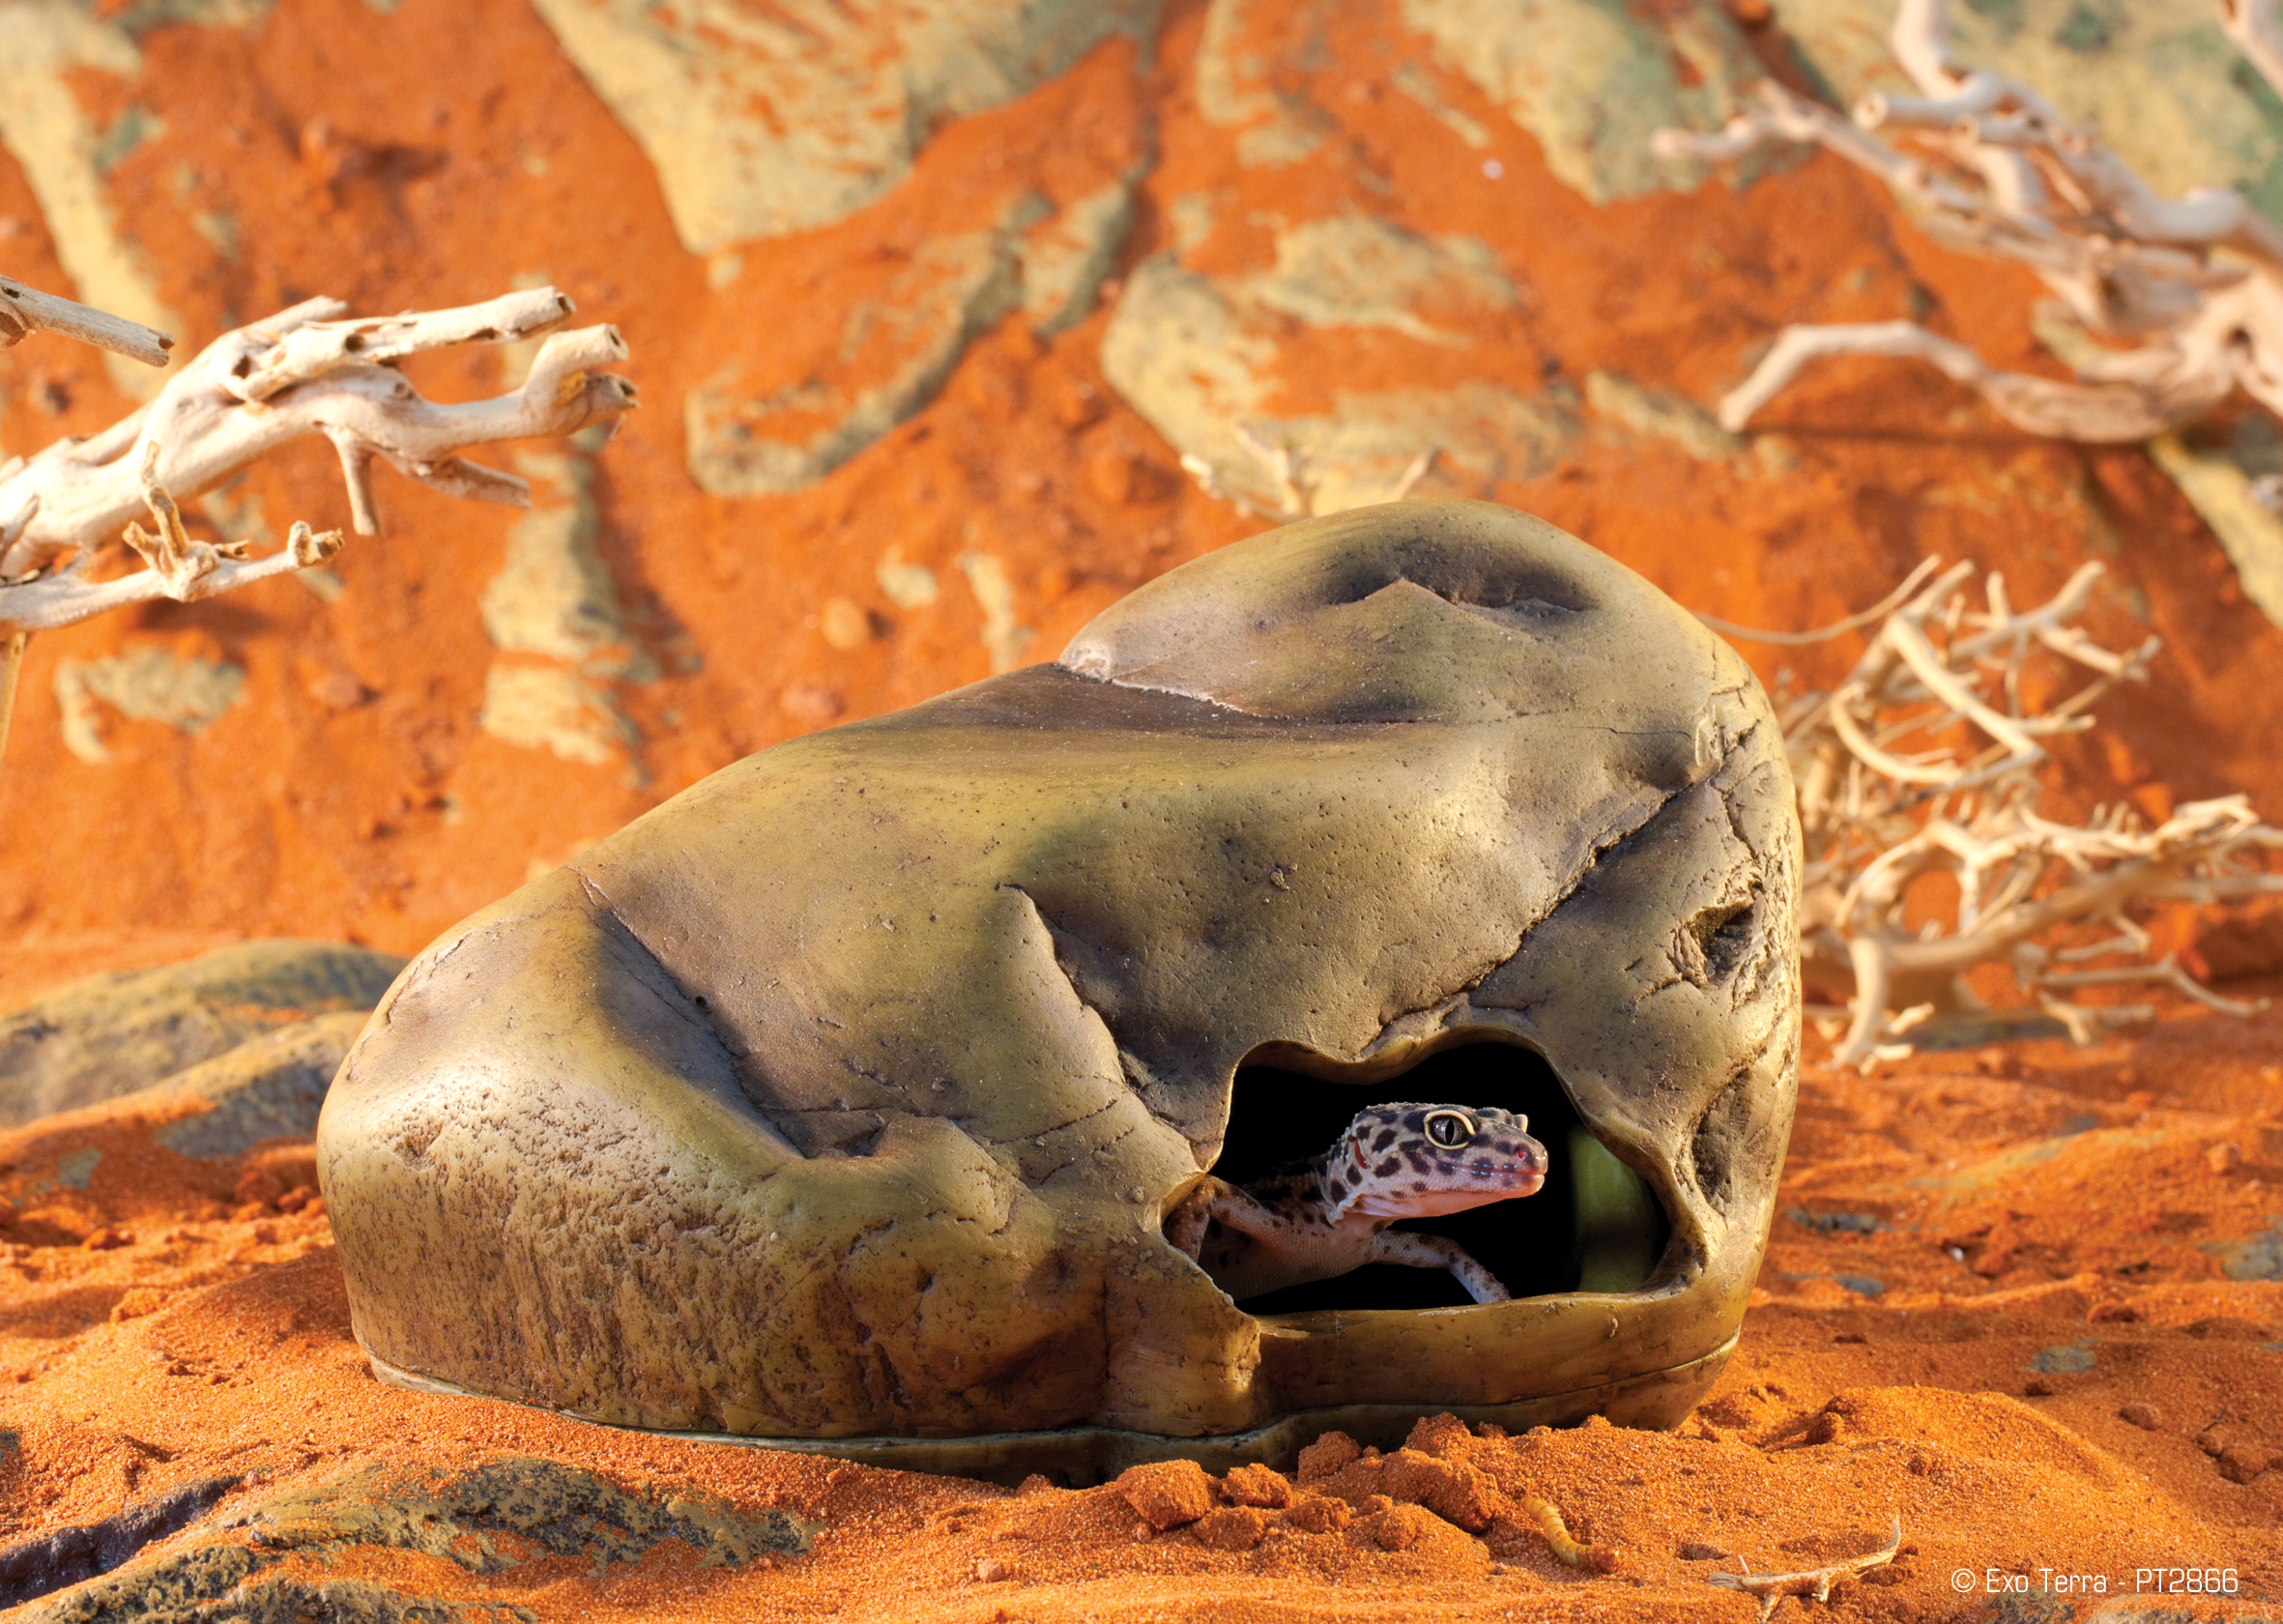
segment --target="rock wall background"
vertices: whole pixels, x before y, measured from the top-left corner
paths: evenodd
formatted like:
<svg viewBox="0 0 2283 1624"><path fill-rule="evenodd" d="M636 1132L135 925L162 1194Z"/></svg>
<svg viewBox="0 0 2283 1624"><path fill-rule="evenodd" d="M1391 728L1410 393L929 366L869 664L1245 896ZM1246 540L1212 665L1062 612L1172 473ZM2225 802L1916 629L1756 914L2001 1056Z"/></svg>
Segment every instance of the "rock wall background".
<svg viewBox="0 0 2283 1624"><path fill-rule="evenodd" d="M1741 440L1706 413L1783 321L1921 318L2007 365L2055 369L2029 335L2030 278L1934 249L1869 181L1821 156L1724 178L1650 158L1657 124L1716 124L1760 72L1844 98L1881 77L1884 0L1624 4L1606 0L696 0L668 12L620 0L0 0L0 263L14 276L172 330L186 354L228 327L320 291L368 310L452 304L548 280L627 334L646 406L616 443L521 447L533 509L481 508L385 482L389 537L355 541L330 570L194 606L158 606L34 639L0 792L0 1002L76 975L249 935L345 937L397 953L749 750L1044 657L1109 601L1172 565L1260 527L1180 474L1184 452L1260 498L1271 486L1234 438L1240 421L1317 458L1326 508L1380 500L1419 450L1441 449L1427 493L1492 496L1580 533L1692 606L1769 627L1823 624L1873 599L1927 552L2003 566L2017 600L2052 590L2087 556L2109 563L2101 630L2166 638L2157 683L2108 702L2113 738L2067 746L2073 795L2144 806L2243 788L2282 812L2283 636L2248 604L2193 509L2137 448L2075 450L2021 437L1932 372L1863 362L1816 370ZM2200 0L1976 0L1958 11L1959 50L2040 83L2162 187L2234 183L2283 208L2283 109L2237 65ZM43 336L0 354L0 448L13 454L113 421L155 376ZM346 517L330 451L311 444L204 498L203 515L233 538ZM529 362L513 349L423 359L414 371L432 395L496 392ZM1845 645L1779 656L1808 682L1852 656Z"/></svg>

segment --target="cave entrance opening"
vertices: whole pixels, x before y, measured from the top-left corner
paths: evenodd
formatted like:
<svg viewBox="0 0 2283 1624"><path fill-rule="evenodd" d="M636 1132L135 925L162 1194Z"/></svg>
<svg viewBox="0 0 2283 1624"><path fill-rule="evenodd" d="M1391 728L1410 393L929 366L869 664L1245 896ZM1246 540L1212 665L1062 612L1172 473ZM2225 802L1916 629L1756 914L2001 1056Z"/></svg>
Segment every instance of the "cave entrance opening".
<svg viewBox="0 0 2283 1624"><path fill-rule="evenodd" d="M1213 1174L1237 1185L1329 1148L1358 1111L1378 1103L1416 1101L1501 1109L1528 1116L1530 1135L1546 1146L1550 1163L1545 1185L1537 1194L1439 1217L1400 1221L1394 1228L1453 1238L1494 1274L1516 1298L1583 1290L1628 1292L1640 1289L1656 1272L1670 1234L1670 1221L1649 1183L1616 1158L1586 1126L1550 1063L1538 1052L1511 1041L1471 1040L1438 1050L1399 1074L1345 1081L1336 1063L1313 1060L1305 1073L1273 1063L1242 1064L1235 1074L1228 1131ZM1469 1305L1472 1298L1448 1271L1372 1263L1347 1274L1245 1299L1243 1308L1255 1317L1327 1310L1429 1309Z"/></svg>

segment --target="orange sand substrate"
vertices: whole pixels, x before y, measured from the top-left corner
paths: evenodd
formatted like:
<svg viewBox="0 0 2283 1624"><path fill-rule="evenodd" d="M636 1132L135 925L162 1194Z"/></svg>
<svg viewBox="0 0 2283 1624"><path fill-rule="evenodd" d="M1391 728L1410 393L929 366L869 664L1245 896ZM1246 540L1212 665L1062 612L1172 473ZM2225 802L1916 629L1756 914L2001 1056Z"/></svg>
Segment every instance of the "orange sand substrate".
<svg viewBox="0 0 2283 1624"><path fill-rule="evenodd" d="M1752 1618L1756 1603L1708 1584L1709 1571L1806 1569L1876 1550L1899 1515L1905 1552L1890 1569L1838 1586L1835 1618L1977 1617L2007 1575L2059 1600L2069 1585L2153 1596L2156 1569L2226 1570L2237 1600L2187 1599L2194 1616L2283 1607L2283 1280L2229 1280L2216 1238L2283 1233L2283 1094L2273 1061L2283 1016L2238 1023L2196 1011L2173 1015L2137 1041L1919 1057L1877 1078L1809 1066L1775 1238L1737 1357L1693 1418L1669 1436L1593 1426L1514 1439L1442 1436L1438 1456L1476 1469L1495 1514L1475 1530L1374 1494L1402 1480L1403 1462L1362 1463L1297 1488L1302 1505L1330 1494L1354 1514L1263 1511L1156 1532L1116 1487L1020 1491L605 1429L494 1402L413 1394L375 1382L357 1348L305 1141L206 1164L153 1146L150 1121L112 1106L52 1118L0 1138L11 1212L0 1277L0 1423L21 1436L0 1466L0 1540L46 1534L204 1476L259 1473L231 1504L368 1463L468 1465L503 1452L537 1453L633 1482L699 1486L822 1523L812 1553L726 1570L669 1539L630 1566L540 1555L482 1579L443 1558L361 1547L323 1570L428 1594L518 1603L547 1618L942 1620ZM1526 1494L1551 1501L1579 1539L1614 1548L1613 1572L1564 1567L1516 1509ZM82 1191L57 1179L101 1151Z"/></svg>

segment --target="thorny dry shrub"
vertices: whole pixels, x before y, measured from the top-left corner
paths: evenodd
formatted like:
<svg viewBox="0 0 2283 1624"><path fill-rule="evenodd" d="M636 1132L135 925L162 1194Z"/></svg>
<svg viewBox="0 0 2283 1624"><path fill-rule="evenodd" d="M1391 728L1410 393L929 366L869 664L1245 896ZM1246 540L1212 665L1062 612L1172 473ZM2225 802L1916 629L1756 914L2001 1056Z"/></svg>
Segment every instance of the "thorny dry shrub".
<svg viewBox="0 0 2283 1624"><path fill-rule="evenodd" d="M2239 388L2283 416L2283 231L2233 188L2204 188L2165 200L2084 128L2071 125L2037 91L1993 71L1965 69L1951 60L1947 0L1901 0L1889 40L1895 59L1922 96L1865 95L1848 119L1770 80L1759 87L1760 107L1737 115L1719 134L1661 130L1654 142L1660 155L1723 160L1770 144L1817 144L1880 178L1931 237L1948 247L2024 263L2058 297L2037 328L2077 375L2072 383L1993 369L1969 348L1908 322L1788 326L1748 379L1719 402L1719 420L1737 432L1813 359L1838 354L1922 359L1977 391L2008 420L2035 434L2084 442L2139 441L2204 415ZM2269 87L2283 95L2283 37L2276 0L2220 0L2220 25Z"/></svg>
<svg viewBox="0 0 2283 1624"><path fill-rule="evenodd" d="M1804 830L1803 967L1809 986L1849 1000L1852 1018L1835 1061L1867 1066L1903 1056L1951 1026L1992 1033L2058 1021L2081 1043L2100 1026L2149 1018L2148 1006L2088 1003L2088 989L2159 982L2233 1015L2257 1007L2215 996L2155 947L2138 914L2154 904L2238 901L2283 892L2267 855L2283 849L2283 832L2261 823L2241 795L2182 805L2154 827L2124 803L2097 809L2083 826L2037 814L2047 739L2091 728L2090 707L2120 682L2145 682L2157 639L2122 652L2100 647L2077 625L2102 566L2086 563L2047 604L2017 611L1997 573L1986 576L1982 608L1966 595L1975 566L1928 561L1881 605L1817 633L1758 633L1704 617L1714 629L1742 641L1803 645L1878 623L1867 648L1836 688L1777 699ZM1990 1011L1964 980L1969 971L2005 964L2029 1000L2024 1008ZM2081 678L2081 684L2050 704L2032 697ZM1934 914L1914 929L1905 915Z"/></svg>

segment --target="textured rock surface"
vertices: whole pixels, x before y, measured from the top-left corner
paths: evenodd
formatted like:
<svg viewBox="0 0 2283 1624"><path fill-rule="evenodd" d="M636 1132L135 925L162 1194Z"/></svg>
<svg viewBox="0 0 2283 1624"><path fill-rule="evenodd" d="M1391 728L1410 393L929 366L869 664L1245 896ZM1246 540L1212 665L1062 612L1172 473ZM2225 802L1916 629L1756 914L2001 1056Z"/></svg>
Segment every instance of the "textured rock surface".
<svg viewBox="0 0 2283 1624"><path fill-rule="evenodd" d="M1320 475L1315 510L1327 514L1384 501L1420 451L1436 449L1442 487L1473 492L1545 471L1578 431L1575 392L1561 387L1526 395L1467 358L1468 341L1452 326L1508 318L1517 304L1515 290L1485 245L1465 236L1424 237L1365 217L1344 216L1280 231L1272 270L1212 277L1164 256L1135 269L1103 339L1102 362L1107 380L1183 454L1204 460L1227 485L1274 506L1274 479L1237 437L1241 425L1264 443L1304 450ZM1431 384L1391 391L1335 387L1329 412L1278 412L1285 354L1304 329L1340 336L1358 332L1393 333L1446 353Z"/></svg>
<svg viewBox="0 0 2283 1624"><path fill-rule="evenodd" d="M177 1532L205 1515L244 1479L239 1475L199 1480L128 1507L97 1523L67 1528L42 1539L20 1542L0 1550L0 1607L11 1607L115 1569L149 1544Z"/></svg>
<svg viewBox="0 0 2283 1624"><path fill-rule="evenodd" d="M852 376L849 384L834 387L810 377L781 392L754 399L708 387L690 393L686 419L691 474L711 494L744 496L799 490L826 475L932 399L973 337L1021 306L1024 298L1018 252L1021 229L1036 222L1044 201L1026 197L988 229L930 239L888 278L878 299L850 306L839 356Z"/></svg>
<svg viewBox="0 0 2283 1624"><path fill-rule="evenodd" d="M150 1104L164 1115L176 1100L201 1100L211 1108L203 1113L170 1121L154 1132L154 1141L180 1154L200 1159L241 1155L266 1141L306 1138L313 1134L331 1080L365 1022L365 1012L353 1009L318 1016L249 1039L211 1059L188 1068L152 1089ZM135 1096L122 1096L121 1109L134 1109Z"/></svg>
<svg viewBox="0 0 2283 1624"><path fill-rule="evenodd" d="M824 226L883 196L908 175L918 147L941 122L1005 102L1058 72L1113 35L1146 36L1155 26L1160 0L801 0L762 11L728 0L700 0L668 10L635 0L539 0L538 8L582 72L650 154L684 246L703 254L737 242Z"/></svg>
<svg viewBox="0 0 2283 1624"><path fill-rule="evenodd" d="M383 1624L492 1624L539 1616L522 1606L414 1593L390 1583L326 1575L343 1561L389 1550L441 1559L475 1574L501 1574L536 1555L577 1555L603 1571L613 1562L634 1562L662 1539L679 1539L716 1567L806 1551L815 1526L781 1511L743 1512L717 1494L623 1486L611 1478L553 1460L500 1455L468 1471L445 1472L395 1465L353 1467L323 1481L236 1504L217 1522L223 1540L150 1556L55 1593L23 1615L36 1624L105 1624L112 1619L229 1619L260 1624L313 1618L352 1618Z"/></svg>
<svg viewBox="0 0 2283 1624"><path fill-rule="evenodd" d="M2128 6L2083 0L2007 0L1951 8L1953 56L1966 68L1990 67L2035 87L2070 119L2098 126L2100 139L2162 195L2172 197L2201 186L2241 187L2272 217L2283 213L2283 123L2267 96L2245 93L2253 77L2200 0L2145 0ZM1889 0L1771 0L1775 18L1839 105L1847 105L1868 89L1909 93L1914 89L1892 59L1887 41L1894 10Z"/></svg>
<svg viewBox="0 0 2283 1624"><path fill-rule="evenodd" d="M93 765L113 759L103 738L103 722L99 701L128 720L156 720L192 737L218 719L243 696L246 673L235 664L182 656L146 647L92 662L64 661L57 668L51 686L62 720L64 744L79 760Z"/></svg>
<svg viewBox="0 0 2283 1624"><path fill-rule="evenodd" d="M1461 73L1539 142L1553 174L1597 204L1669 186L1692 187L1704 177L1701 167L1661 161L1649 152L1649 133L1662 125L1717 126L1736 109L1741 93L1765 72L1723 7L1641 8L1611 0L1402 0L1404 20L1434 41L1440 61Z"/></svg>
<svg viewBox="0 0 2283 1624"><path fill-rule="evenodd" d="M447 935L406 974L351 1057L324 1109L318 1158L362 1342L388 1368L624 1424L813 1436L1023 1431L1084 1422L1166 1435L1231 1434L1311 1406L1499 1406L1571 1393L1582 1410L1629 1402L1585 1392L1713 1356L1732 1331L1762 1242L1789 1116L1798 1018L1790 791L1763 699L1740 660L1644 583L1545 524L1487 504L1413 503L1313 522L1222 551L1139 592L1076 638L1061 660L751 758ZM1158 1235L1158 1217L1223 1150L1238 1065L1272 1056L1291 1087L1385 1086L1444 1051L1549 1060L1593 1131L1656 1190L1675 1228L1657 1279L1627 1295L1552 1294L1435 1317L1385 1311L1315 1317L1309 1336L1269 1335Z"/></svg>
<svg viewBox="0 0 2283 1624"><path fill-rule="evenodd" d="M1013 194L987 228L928 236L853 284L831 287L826 296L844 310L832 354L773 356L763 370L725 368L688 396L685 412L688 470L701 487L713 495L746 497L801 490L820 480L932 401L975 338L1017 310L1041 336L1051 336L1089 314L1132 225L1138 165L1060 207L1034 189ZM772 375L788 378L777 388L766 387Z"/></svg>
<svg viewBox="0 0 2283 1624"><path fill-rule="evenodd" d="M182 965L91 978L0 1018L0 1124L10 1125L145 1088L282 1027L324 1013L369 1010L405 961L367 949L324 942L259 942L218 951ZM261 1077L297 1075L322 1063L322 1056L295 1046L339 1042L337 1026L306 1035L279 1034L283 1048L251 1050L239 1069L207 1074L217 1104L234 1095L233 1111L285 1109Z"/></svg>

